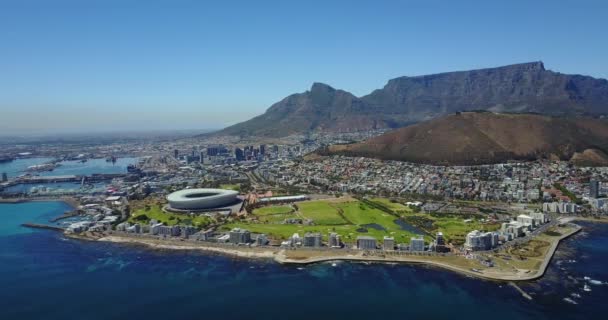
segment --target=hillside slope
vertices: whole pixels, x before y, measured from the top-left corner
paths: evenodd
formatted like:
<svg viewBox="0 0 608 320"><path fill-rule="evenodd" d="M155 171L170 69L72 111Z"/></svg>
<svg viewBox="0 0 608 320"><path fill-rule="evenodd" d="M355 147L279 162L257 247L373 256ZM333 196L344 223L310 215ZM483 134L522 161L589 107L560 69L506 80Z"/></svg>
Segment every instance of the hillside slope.
<svg viewBox="0 0 608 320"><path fill-rule="evenodd" d="M324 155L346 155L435 164L461 165L494 163L509 160L531 160L541 158L558 157L567 161L576 156L573 160L587 164L599 164L608 163L606 155L608 148L608 121L585 118L564 118L527 114L501 114L486 112L464 112L420 123L393 131L357 144L332 146L318 153Z"/></svg>

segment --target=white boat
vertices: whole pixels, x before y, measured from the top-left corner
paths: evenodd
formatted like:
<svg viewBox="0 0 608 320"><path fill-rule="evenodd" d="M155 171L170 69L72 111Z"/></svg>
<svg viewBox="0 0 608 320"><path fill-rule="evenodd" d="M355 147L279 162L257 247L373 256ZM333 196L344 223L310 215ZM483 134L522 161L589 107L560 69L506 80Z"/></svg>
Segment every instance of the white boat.
<svg viewBox="0 0 608 320"><path fill-rule="evenodd" d="M581 295L577 293L571 293L571 296L574 298L581 298Z"/></svg>
<svg viewBox="0 0 608 320"><path fill-rule="evenodd" d="M578 304L578 303L570 298L567 297L563 299L564 301L574 305Z"/></svg>
<svg viewBox="0 0 608 320"><path fill-rule="evenodd" d="M596 280L591 279L590 281L589 279L589 283L593 285L602 285L603 283L602 281Z"/></svg>
<svg viewBox="0 0 608 320"><path fill-rule="evenodd" d="M586 292L590 292L591 290L592 289L588 286L590 285L585 284L583 290Z"/></svg>
<svg viewBox="0 0 608 320"><path fill-rule="evenodd" d="M332 263L332 267L336 267L338 265L336 263Z"/></svg>
<svg viewBox="0 0 608 320"><path fill-rule="evenodd" d="M591 278L587 276L586 276L582 279L587 280L591 280Z"/></svg>

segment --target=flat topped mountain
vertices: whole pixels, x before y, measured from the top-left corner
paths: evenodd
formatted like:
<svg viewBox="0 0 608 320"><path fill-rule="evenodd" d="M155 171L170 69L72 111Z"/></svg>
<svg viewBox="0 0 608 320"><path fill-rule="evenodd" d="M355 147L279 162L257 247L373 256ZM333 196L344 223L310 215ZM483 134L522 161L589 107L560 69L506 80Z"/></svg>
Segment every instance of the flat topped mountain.
<svg viewBox="0 0 608 320"><path fill-rule="evenodd" d="M461 165L484 164L502 162L509 160L532 160L542 158L557 158L574 161L580 164L599 165L608 163L608 121L588 118L567 118L525 114L499 114L488 112L463 112L401 128L363 142L349 145L336 145L317 152L322 155L341 155L358 156L432 164Z"/></svg>
<svg viewBox="0 0 608 320"><path fill-rule="evenodd" d="M546 70L542 62L533 62L479 70L453 72L413 77L400 77L389 81L385 87L362 97L357 97L348 92L335 89L325 84L315 83L309 91L291 95L271 106L265 113L250 120L226 128L215 134L226 135L282 137L287 135L317 131L343 132L387 128L396 128L461 111L486 110L497 112L532 112L550 115L596 115L608 113L608 80L578 75L568 75Z"/></svg>

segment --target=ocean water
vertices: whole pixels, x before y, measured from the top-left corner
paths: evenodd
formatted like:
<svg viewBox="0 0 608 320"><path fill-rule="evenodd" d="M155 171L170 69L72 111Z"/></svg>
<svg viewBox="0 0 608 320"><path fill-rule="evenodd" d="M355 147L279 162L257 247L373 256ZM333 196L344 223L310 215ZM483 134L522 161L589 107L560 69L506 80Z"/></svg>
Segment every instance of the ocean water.
<svg viewBox="0 0 608 320"><path fill-rule="evenodd" d="M57 183L33 184L19 184L6 188L5 188L4 192L11 193L29 193L33 191L33 189L39 189L42 187L47 188L54 191L61 190L77 190L82 188L81 183L62 182ZM92 184L91 189L98 190L105 190L106 182L100 182ZM87 184L87 189L89 186Z"/></svg>
<svg viewBox="0 0 608 320"><path fill-rule="evenodd" d="M118 158L116 163L106 162L105 159L91 159L83 163L79 161L63 161L60 166L52 171L39 172L38 174L42 176L71 175L113 174L122 173L126 173L129 165L138 163L138 158L128 157L126 158ZM9 163L0 163L0 172L7 172L9 177L14 177L24 173L27 167L33 165L40 164L51 161L51 158L34 158L30 159L19 159ZM50 183L48 184L18 184L5 189L4 191L8 193L15 193L30 192L33 187L46 187L55 190L61 189L68 190L75 190L81 187L79 183ZM98 183L94 184L94 189L102 189L107 183Z"/></svg>
<svg viewBox="0 0 608 320"><path fill-rule="evenodd" d="M90 175L95 173L100 174L109 174L126 173L128 164L137 164L138 158L126 157L128 158L118 158L116 163L108 162L104 159L91 159L83 163L79 161L64 161L60 162L61 165L52 171L42 172L39 174L43 176L68 175Z"/></svg>
<svg viewBox="0 0 608 320"><path fill-rule="evenodd" d="M36 202L20 204L0 204L0 216L3 226L0 230L0 311L3 319L157 319L161 318L278 319L375 319L387 317L406 319L580 319L602 318L607 311L608 285L592 286L592 292L582 292L583 276L608 282L608 225L585 224L585 232L568 239L561 247L545 278L521 286L535 297L533 301L526 300L514 289L503 283L478 280L450 272L422 266L348 263L340 262L335 267L328 263L300 267L280 265L268 260L246 260L193 252L154 251L138 246L70 240L53 231L23 229L18 225L25 221L42 222L60 214L68 208L65 204L53 202ZM582 294L575 305L562 301L574 291Z"/></svg>
<svg viewBox="0 0 608 320"><path fill-rule="evenodd" d="M9 178L14 178L19 175L25 173L25 169L26 169L30 166L42 164L54 160L51 158L29 158L25 159L19 159L9 162L0 163L0 174L5 172Z"/></svg>

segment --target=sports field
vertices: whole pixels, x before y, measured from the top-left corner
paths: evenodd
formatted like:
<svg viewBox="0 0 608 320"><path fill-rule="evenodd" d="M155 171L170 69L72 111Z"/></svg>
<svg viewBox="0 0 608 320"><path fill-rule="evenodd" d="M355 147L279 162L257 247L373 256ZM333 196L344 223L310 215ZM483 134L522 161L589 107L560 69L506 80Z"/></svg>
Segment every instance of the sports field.
<svg viewBox="0 0 608 320"><path fill-rule="evenodd" d="M269 215L282 214L289 213L293 211L292 207L288 205L280 205L278 206L267 206L255 209L255 214L260 216Z"/></svg>
<svg viewBox="0 0 608 320"><path fill-rule="evenodd" d="M326 201L307 201L296 204L298 205L300 215L305 218L313 220L314 223L318 225L343 225L347 223L340 215L334 204L332 204Z"/></svg>

